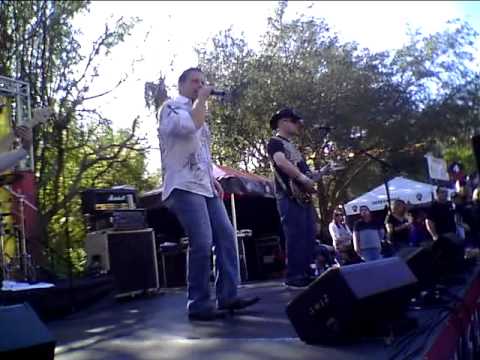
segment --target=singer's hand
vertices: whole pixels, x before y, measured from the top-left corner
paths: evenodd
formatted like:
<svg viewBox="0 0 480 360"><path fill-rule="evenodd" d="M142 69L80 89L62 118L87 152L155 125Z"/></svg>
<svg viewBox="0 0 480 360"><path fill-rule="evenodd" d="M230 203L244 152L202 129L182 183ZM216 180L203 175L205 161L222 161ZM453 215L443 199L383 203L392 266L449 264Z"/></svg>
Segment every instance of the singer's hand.
<svg viewBox="0 0 480 360"><path fill-rule="evenodd" d="M223 199L224 195L224 191L222 186L218 180L215 179L213 180L214 186L217 192L220 199Z"/></svg>
<svg viewBox="0 0 480 360"><path fill-rule="evenodd" d="M209 97L213 89L213 86L205 86L201 88L200 88L198 92L198 99L204 101Z"/></svg>

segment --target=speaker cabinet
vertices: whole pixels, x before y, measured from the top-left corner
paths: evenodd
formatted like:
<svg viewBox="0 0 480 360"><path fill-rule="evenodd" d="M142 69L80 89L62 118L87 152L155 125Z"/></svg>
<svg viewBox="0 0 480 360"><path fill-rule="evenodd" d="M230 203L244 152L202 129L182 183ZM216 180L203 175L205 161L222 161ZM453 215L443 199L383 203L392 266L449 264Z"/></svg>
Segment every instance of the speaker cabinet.
<svg viewBox="0 0 480 360"><path fill-rule="evenodd" d="M95 267L104 272L110 272L110 263L108 253L108 249L107 238L109 233L113 232L113 228L106 229L88 233L85 242L85 250L87 254L87 267L90 268Z"/></svg>
<svg viewBox="0 0 480 360"><path fill-rule="evenodd" d="M311 284L307 289L292 300L287 306L287 315L302 341L313 344L318 343L332 344L347 341L359 335L378 335L388 322L392 322L401 317L408 304L414 286L418 281L404 261L396 257L363 263L350 265L337 268L330 268Z"/></svg>
<svg viewBox="0 0 480 360"><path fill-rule="evenodd" d="M431 246L432 261L433 261L435 271L440 281L442 281L463 272L466 264L465 259L465 243L455 234L442 234Z"/></svg>
<svg viewBox="0 0 480 360"><path fill-rule="evenodd" d="M404 260L418 280L418 287L421 289L431 287L435 283L437 274L436 271L432 251L430 247L408 247L400 250L396 255Z"/></svg>
<svg viewBox="0 0 480 360"><path fill-rule="evenodd" d="M149 290L159 289L159 282L158 269L154 231L150 228L146 229L129 231L119 231L105 230L89 234L86 241L87 261L87 266L92 267L95 262L99 262L103 270L112 274L114 278L118 297L139 293Z"/></svg>
<svg viewBox="0 0 480 360"><path fill-rule="evenodd" d="M5 360L29 359L42 360L53 360L56 341L47 328L41 321L29 305L25 304L20 304L0 307L0 359Z"/></svg>

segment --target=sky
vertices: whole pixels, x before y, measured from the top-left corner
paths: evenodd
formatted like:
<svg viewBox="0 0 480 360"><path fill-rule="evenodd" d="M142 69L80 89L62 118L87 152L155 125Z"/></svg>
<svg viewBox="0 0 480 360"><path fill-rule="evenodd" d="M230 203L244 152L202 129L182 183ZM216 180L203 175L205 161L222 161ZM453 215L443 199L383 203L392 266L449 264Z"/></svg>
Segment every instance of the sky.
<svg viewBox="0 0 480 360"><path fill-rule="evenodd" d="M88 105L98 109L108 118L112 119L114 129L129 127L136 116L140 116L142 123L139 134L145 135L152 149L149 153L147 170L152 173L160 169L160 160L154 115L144 107L144 82L157 80L160 73L166 75L167 85L174 86L181 72L187 68L198 64L194 48L205 43L219 31L232 27L234 34L243 35L251 48L255 49L261 36L266 30L268 17L273 16L277 1L197 1L193 2L145 1L92 1L89 12L76 17L74 23L83 33L80 39L83 49L87 54L93 40L103 31L106 23L112 23L117 18L134 16L142 20L135 27L130 36L101 61L100 75L90 89L100 92L111 88L123 74L128 74L128 80L110 94ZM420 29L428 33L443 30L448 19L459 18L469 21L480 33L480 1L345 1L291 1L288 5L285 15L287 20L305 14L324 18L331 28L345 41L354 41L374 51L394 49L402 46L407 39L406 32L408 27Z"/></svg>

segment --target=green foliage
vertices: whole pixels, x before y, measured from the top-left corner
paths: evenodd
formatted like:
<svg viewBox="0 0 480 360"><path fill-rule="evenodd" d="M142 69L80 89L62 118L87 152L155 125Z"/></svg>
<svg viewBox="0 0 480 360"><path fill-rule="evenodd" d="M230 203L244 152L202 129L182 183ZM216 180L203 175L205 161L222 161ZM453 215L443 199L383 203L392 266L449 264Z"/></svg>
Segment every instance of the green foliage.
<svg viewBox="0 0 480 360"><path fill-rule="evenodd" d="M409 43L397 51L374 53L353 43L342 43L323 20L304 16L287 22L284 16L287 3L281 2L269 23L269 28L262 38L260 50L253 51L242 37L235 37L230 29L220 32L211 42L198 49L199 62L209 81L219 87L233 89L233 101L224 103L213 101L210 107L214 159L218 162L266 174L270 173L266 151L266 143L271 134L267 121L275 111L284 106L295 107L303 116L306 124L304 132L298 141L311 164L317 169L331 159L347 165L344 171L319 183L318 192L319 210L325 222L332 207L349 199L372 186L382 182L384 175L380 165L362 154L361 149L367 149L372 154L392 163L402 174L421 179L425 174L424 154L435 139L447 143L470 136L479 123L479 74L472 69L473 45L478 36L469 25L458 21L451 21L443 32L425 35L418 31L411 33ZM313 129L315 125L337 126L336 130L326 138L325 133ZM387 176L395 176L399 173L390 171Z"/></svg>
<svg viewBox="0 0 480 360"><path fill-rule="evenodd" d="M80 253L85 235L85 227L80 208L80 190L90 187L107 187L126 184L136 187L139 191L153 188L159 176L145 176L145 140L137 136L138 119L133 119L131 128L113 132L110 121L89 105L89 101L104 96L114 89L94 95L90 89L99 75L99 64L104 57L109 55L113 47L125 40L139 19L119 19L112 24L106 24L104 30L93 44L80 44L78 40L79 33L72 25L72 18L88 10L89 1L63 1L59 2L38 0L26 2L0 1L0 71L3 75L20 78L30 83L31 89L32 107L50 105L56 110L53 119L35 131L34 153L35 157L35 173L37 181L40 223L43 243L57 269L65 272L69 261L73 263L75 272L79 272L84 264ZM119 79L116 88L125 81L125 77ZM89 49L86 55L82 49ZM71 257L66 262L65 256Z"/></svg>
<svg viewBox="0 0 480 360"><path fill-rule="evenodd" d="M457 161L463 164L465 168L465 173L470 174L477 170L476 162L474 155L472 151L472 147L470 143L465 144L458 144L452 145L444 150L443 154L447 164L450 164Z"/></svg>

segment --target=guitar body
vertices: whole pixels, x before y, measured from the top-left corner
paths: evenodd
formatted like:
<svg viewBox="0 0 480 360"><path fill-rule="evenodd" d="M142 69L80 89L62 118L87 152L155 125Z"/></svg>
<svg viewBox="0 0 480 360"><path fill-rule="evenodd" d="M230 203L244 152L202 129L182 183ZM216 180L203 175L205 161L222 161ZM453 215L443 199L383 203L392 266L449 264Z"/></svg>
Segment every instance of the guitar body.
<svg viewBox="0 0 480 360"><path fill-rule="evenodd" d="M296 200L300 205L306 206L312 203L312 194L299 182L293 179L290 179L289 183L292 194L292 198ZM315 182L319 181L323 176L331 175L337 171L343 170L345 167L334 164L328 164L321 169L308 177Z"/></svg>
<svg viewBox="0 0 480 360"><path fill-rule="evenodd" d="M301 205L306 206L312 203L312 194L309 193L303 186L303 185L292 179L290 179L289 184L292 193L292 197L295 201Z"/></svg>

